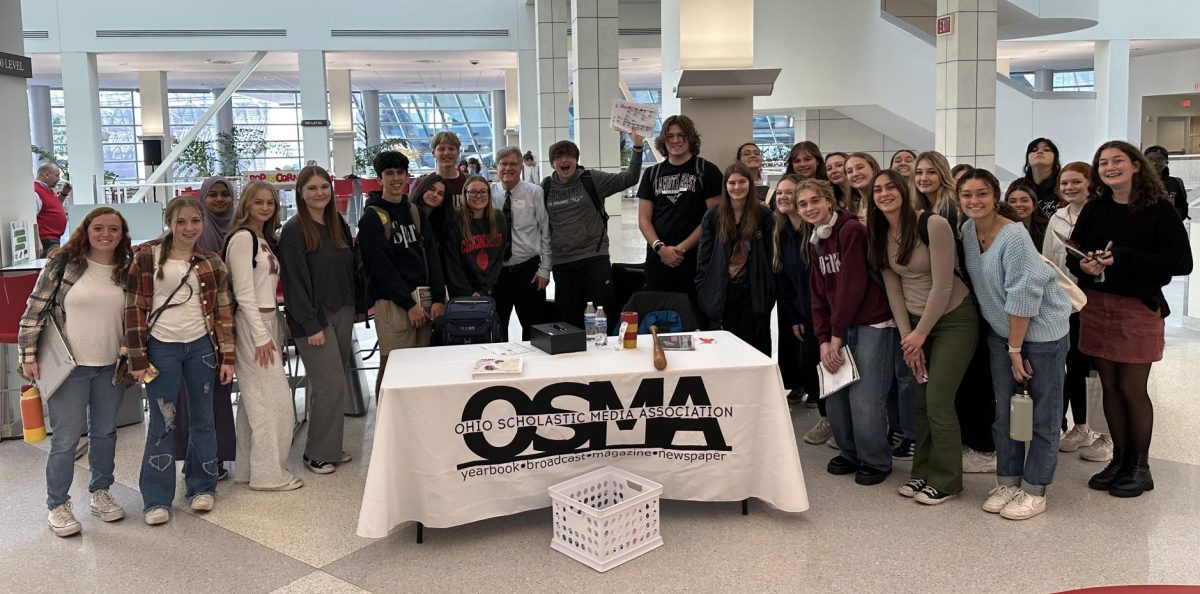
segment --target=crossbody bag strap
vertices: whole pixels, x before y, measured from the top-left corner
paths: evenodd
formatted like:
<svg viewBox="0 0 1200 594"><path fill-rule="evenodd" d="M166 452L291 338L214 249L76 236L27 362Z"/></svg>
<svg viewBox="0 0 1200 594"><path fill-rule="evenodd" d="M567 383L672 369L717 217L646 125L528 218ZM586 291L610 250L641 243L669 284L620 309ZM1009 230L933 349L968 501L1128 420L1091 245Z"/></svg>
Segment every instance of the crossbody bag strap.
<svg viewBox="0 0 1200 594"><path fill-rule="evenodd" d="M183 304L181 303L172 304L171 301L176 294L185 286L192 272L197 266L198 262L194 260L190 264L188 270L183 276L180 283L168 296L162 306L150 313L148 317L147 334L151 331L153 327L165 310Z"/></svg>

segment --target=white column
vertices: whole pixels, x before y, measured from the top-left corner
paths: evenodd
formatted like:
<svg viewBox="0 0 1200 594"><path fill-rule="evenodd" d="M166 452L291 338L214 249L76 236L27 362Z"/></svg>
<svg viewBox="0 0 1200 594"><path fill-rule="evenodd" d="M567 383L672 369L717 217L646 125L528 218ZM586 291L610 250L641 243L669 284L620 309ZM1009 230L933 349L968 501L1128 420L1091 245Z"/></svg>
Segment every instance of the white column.
<svg viewBox="0 0 1200 594"><path fill-rule="evenodd" d="M492 154L507 145L504 131L508 125L506 92L503 90L493 90L491 94L492 112Z"/></svg>
<svg viewBox="0 0 1200 594"><path fill-rule="evenodd" d="M25 220L33 224L36 218L36 213L29 157L30 137L26 131L30 129L29 112L22 109L0 109L0 130L6 131L0 138L0 225L4 239L0 241L0 253L3 265L11 264L12 247L8 237L9 222ZM21 2L0 2L0 51L17 55L23 55ZM0 75L0 105L13 106L25 105L28 99L26 78ZM36 235L30 239L32 247L38 244ZM47 112L49 102L47 89L46 94Z"/></svg>
<svg viewBox="0 0 1200 594"><path fill-rule="evenodd" d="M935 131L935 148L944 154L951 164L964 163L992 170L995 163L995 122L997 22L997 0L937 0L938 15L952 17L952 34L937 37L937 89Z"/></svg>
<svg viewBox="0 0 1200 594"><path fill-rule="evenodd" d="M519 115L516 122L519 138L518 145L524 151L531 151L539 161L544 151L540 145L538 55L536 46L538 38L534 5L525 4L518 8L518 53L517 88L510 91L509 101L515 99L518 105ZM515 122L510 121L510 127Z"/></svg>
<svg viewBox="0 0 1200 594"><path fill-rule="evenodd" d="M517 69L505 69L504 109L505 119L504 140L498 147L509 146L520 147L519 133L521 120L520 103L520 83Z"/></svg>
<svg viewBox="0 0 1200 594"><path fill-rule="evenodd" d="M142 130L141 140L156 140L162 143L161 156L166 157L172 146L169 121L167 73L163 71L139 71L138 76ZM166 192L161 193L155 192L156 200L169 196ZM149 175L155 166L145 166L145 175ZM171 178L169 170L162 181L167 182Z"/></svg>
<svg viewBox="0 0 1200 594"><path fill-rule="evenodd" d="M99 191L104 181L103 176L102 138L100 132L100 118L96 61L96 54L77 52L65 52L60 55L65 104L66 130L68 142L67 151L72 188L72 202L76 204L94 204L99 202Z"/></svg>
<svg viewBox="0 0 1200 594"><path fill-rule="evenodd" d="M1115 139L1129 140L1129 108L1130 40L1125 40L1095 41L1094 74L1094 84L1096 99L1094 133L1094 143L1097 147L1104 142Z"/></svg>
<svg viewBox="0 0 1200 594"><path fill-rule="evenodd" d="M663 119L669 116L681 113L681 100L676 96L675 85L681 65L681 35L680 24L682 0L661 0L660 6L661 14L661 31L660 35L661 47L661 114Z"/></svg>
<svg viewBox="0 0 1200 594"><path fill-rule="evenodd" d="M325 61L324 51L318 50L304 50L297 52L301 95L301 119L329 119ZM302 165L311 160L329 170L331 161L330 140L330 131L328 127L303 127L302 132Z"/></svg>
<svg viewBox="0 0 1200 594"><path fill-rule="evenodd" d="M1053 79L1054 71L1047 69L1039 69L1034 72L1035 79L1034 88L1035 91L1044 92L1053 92Z"/></svg>
<svg viewBox="0 0 1200 594"><path fill-rule="evenodd" d="M232 133L234 127L233 106L233 100L231 96L231 99L219 108L214 117L216 122L217 133ZM213 89L212 93L215 101L224 91L224 87L220 89Z"/></svg>
<svg viewBox="0 0 1200 594"><path fill-rule="evenodd" d="M48 153L53 154L54 148L52 129L52 113L49 87L44 85L30 85L28 91L31 143ZM38 165L39 158L35 155L31 155L34 168Z"/></svg>
<svg viewBox="0 0 1200 594"><path fill-rule="evenodd" d="M333 142L332 155L332 169L337 175L342 176L354 173L355 160L354 156L355 146L355 136L353 124L353 108L351 78L351 70L338 69L328 71L330 124Z"/></svg>
<svg viewBox="0 0 1200 594"><path fill-rule="evenodd" d="M567 0L541 0L536 3L537 35L536 49L537 55L540 150L535 153L542 172L548 173L551 167L547 159L548 148L556 141L568 139L570 134L568 127L568 103L567 96L569 86L567 56Z"/></svg>
<svg viewBox="0 0 1200 594"><path fill-rule="evenodd" d="M366 142L367 146L377 145L381 142L380 131L380 118L379 111L380 103L378 90L365 90L361 92L362 94L362 102L364 115L366 134Z"/></svg>
<svg viewBox="0 0 1200 594"><path fill-rule="evenodd" d="M618 0L572 0L572 23L573 69L575 116L575 141L581 151L580 162L589 167L618 172L621 167L619 142L620 134L610 129L612 104L618 98L620 91L618 64Z"/></svg>

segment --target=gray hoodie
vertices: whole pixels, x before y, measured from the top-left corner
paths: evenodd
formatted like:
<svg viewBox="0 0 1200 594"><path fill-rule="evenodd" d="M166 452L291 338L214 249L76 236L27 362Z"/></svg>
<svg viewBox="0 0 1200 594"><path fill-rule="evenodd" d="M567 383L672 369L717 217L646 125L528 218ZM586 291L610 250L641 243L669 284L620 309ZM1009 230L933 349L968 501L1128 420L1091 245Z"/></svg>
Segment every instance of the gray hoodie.
<svg viewBox="0 0 1200 594"><path fill-rule="evenodd" d="M565 264L592 257L609 255L606 224L589 197L580 178L583 170L579 167L573 177L563 182L557 172L551 173L549 191L545 198L547 212L551 230L551 246L552 260L555 266ZM590 172L601 199L636 185L641 175L642 152L636 150L625 172L619 173L610 173L594 170Z"/></svg>

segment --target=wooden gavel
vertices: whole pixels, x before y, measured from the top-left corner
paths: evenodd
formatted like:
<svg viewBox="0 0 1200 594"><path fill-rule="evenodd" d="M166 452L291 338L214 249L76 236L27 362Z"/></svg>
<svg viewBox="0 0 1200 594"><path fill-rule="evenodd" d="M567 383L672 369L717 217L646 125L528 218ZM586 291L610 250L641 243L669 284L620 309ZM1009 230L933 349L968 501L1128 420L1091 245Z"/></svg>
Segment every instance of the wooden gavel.
<svg viewBox="0 0 1200 594"><path fill-rule="evenodd" d="M658 370L662 370L666 368L667 364L665 353L658 336L658 332L656 327L651 324L651 330L653 346L653 357L654 367Z"/></svg>

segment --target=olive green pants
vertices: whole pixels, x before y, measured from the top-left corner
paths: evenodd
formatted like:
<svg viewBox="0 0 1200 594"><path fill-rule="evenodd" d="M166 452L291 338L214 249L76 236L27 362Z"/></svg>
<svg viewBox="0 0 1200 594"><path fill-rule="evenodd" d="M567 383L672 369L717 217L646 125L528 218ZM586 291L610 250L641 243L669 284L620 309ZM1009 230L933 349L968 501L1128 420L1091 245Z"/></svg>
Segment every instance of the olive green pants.
<svg viewBox="0 0 1200 594"><path fill-rule="evenodd" d="M956 494L962 492L962 445L959 424L955 408L955 394L977 346L979 328L978 313L972 298L969 294L959 306L943 315L931 330L924 343L928 381L917 385L917 407L916 412L917 432L911 477L923 480L943 493ZM919 316L910 316L914 328L919 320Z"/></svg>

